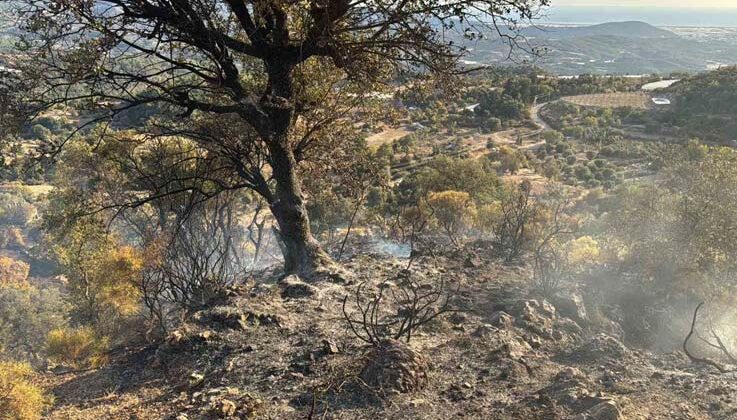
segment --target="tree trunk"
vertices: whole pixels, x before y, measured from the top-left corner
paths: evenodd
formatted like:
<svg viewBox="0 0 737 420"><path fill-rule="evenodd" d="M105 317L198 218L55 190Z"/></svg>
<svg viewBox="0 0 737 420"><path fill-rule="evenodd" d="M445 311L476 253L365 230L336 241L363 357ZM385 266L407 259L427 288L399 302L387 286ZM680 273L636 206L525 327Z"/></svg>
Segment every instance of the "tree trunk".
<svg viewBox="0 0 737 420"><path fill-rule="evenodd" d="M268 93L263 100L270 117L271 131L265 138L270 154L270 161L273 177L276 183L276 191L269 203L273 214L279 226L281 240L283 248L285 272L303 275L307 277L334 263L312 235L310 224L302 193L301 184L297 171L297 163L290 141L289 134L293 127L294 115L293 63L285 62L278 57L266 63L269 80L267 89Z"/></svg>
<svg viewBox="0 0 737 420"><path fill-rule="evenodd" d="M270 145L273 175L276 182L276 192L274 201L270 204L271 210L279 226L280 238L283 244L284 264L285 272L303 275L308 277L317 270L332 264L332 260L315 239L312 235L309 220L304 202L300 183L296 170L297 165L293 154L290 149L278 144Z"/></svg>

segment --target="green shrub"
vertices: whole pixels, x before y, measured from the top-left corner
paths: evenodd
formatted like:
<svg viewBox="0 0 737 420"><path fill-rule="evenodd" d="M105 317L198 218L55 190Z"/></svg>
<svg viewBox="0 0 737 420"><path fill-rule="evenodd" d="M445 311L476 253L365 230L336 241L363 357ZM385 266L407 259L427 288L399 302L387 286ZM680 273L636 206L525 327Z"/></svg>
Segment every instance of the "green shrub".
<svg viewBox="0 0 737 420"><path fill-rule="evenodd" d="M31 358L33 354L43 354L48 333L52 330L65 325L68 308L57 288L48 286L41 288L36 288L29 284L0 286L0 353L11 358L20 360Z"/></svg>
<svg viewBox="0 0 737 420"><path fill-rule="evenodd" d="M0 224L5 224L23 226L35 218L37 214L37 210L35 206L29 203L22 197L18 195L6 193L0 193Z"/></svg>

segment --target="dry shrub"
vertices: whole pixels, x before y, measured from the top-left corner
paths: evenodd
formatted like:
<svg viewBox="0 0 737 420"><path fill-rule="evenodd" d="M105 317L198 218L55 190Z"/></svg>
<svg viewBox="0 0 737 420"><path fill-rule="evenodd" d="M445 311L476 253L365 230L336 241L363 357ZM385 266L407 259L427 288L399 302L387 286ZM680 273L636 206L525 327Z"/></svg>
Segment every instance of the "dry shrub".
<svg viewBox="0 0 737 420"><path fill-rule="evenodd" d="M450 240L455 246L459 246L459 235L472 224L476 210L470 194L463 192L449 190L430 194L426 204L433 209L434 217L439 227L443 230Z"/></svg>
<svg viewBox="0 0 737 420"><path fill-rule="evenodd" d="M47 341L47 354L54 362L77 368L98 367L108 362L106 352L109 344L107 337L99 337L91 327L81 327L79 328L58 328L50 332Z"/></svg>
<svg viewBox="0 0 737 420"><path fill-rule="evenodd" d="M0 285L6 284L11 285L24 285L30 273L30 267L27 263L4 256L0 256Z"/></svg>
<svg viewBox="0 0 737 420"><path fill-rule="evenodd" d="M51 398L43 393L41 389L29 382L33 375L32 368L27 363L7 362L0 361L0 419L29 420L40 419L43 411L51 404Z"/></svg>
<svg viewBox="0 0 737 420"><path fill-rule="evenodd" d="M17 227L9 226L0 227L0 248L10 248L23 249L27 247L27 244L23 233L21 229Z"/></svg>

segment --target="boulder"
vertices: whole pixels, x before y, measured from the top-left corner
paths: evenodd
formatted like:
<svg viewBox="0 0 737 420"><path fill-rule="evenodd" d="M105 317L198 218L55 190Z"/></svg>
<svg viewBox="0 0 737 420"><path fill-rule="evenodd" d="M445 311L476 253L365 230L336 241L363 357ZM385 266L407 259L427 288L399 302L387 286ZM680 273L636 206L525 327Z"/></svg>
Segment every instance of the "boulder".
<svg viewBox="0 0 737 420"><path fill-rule="evenodd" d="M234 402L227 399L222 399L217 403L216 407L216 411L219 416L223 418L226 418L235 416L237 410L237 406Z"/></svg>
<svg viewBox="0 0 737 420"><path fill-rule="evenodd" d="M524 340L520 337L509 334L505 336L499 337L500 345L492 350L489 354L490 360L495 361L501 360L506 361L510 359L513 360L519 360L532 351L532 347Z"/></svg>
<svg viewBox="0 0 737 420"><path fill-rule="evenodd" d="M232 306L219 306L194 313L192 319L196 322L203 326L230 329L248 329L251 325L274 326L280 327L284 321L279 315L267 313L261 313L246 309L245 310Z"/></svg>
<svg viewBox="0 0 737 420"><path fill-rule="evenodd" d="M588 323L589 320L582 295L577 291L575 292L567 293L564 295L557 295L551 298L554 305L559 314L563 316L571 319L582 325Z"/></svg>
<svg viewBox="0 0 737 420"><path fill-rule="evenodd" d="M579 336L583 334L583 330L576 321L569 318L557 318L554 323L555 330L559 332L562 338L564 333L567 335Z"/></svg>
<svg viewBox="0 0 737 420"><path fill-rule="evenodd" d="M490 324L498 328L506 329L510 328L514 325L515 319L514 317L503 311L498 311L491 314L490 320Z"/></svg>
<svg viewBox="0 0 737 420"><path fill-rule="evenodd" d="M335 354L339 353L339 349L337 345L334 341L326 339L322 341L322 345L324 354L329 354L327 355Z"/></svg>
<svg viewBox="0 0 737 420"><path fill-rule="evenodd" d="M498 328L497 328L490 324L482 324L477 327L472 334L473 336L478 337L487 337L492 335L499 331Z"/></svg>
<svg viewBox="0 0 737 420"><path fill-rule="evenodd" d="M518 316L517 323L522 327L545 338L552 338L553 327L553 323L556 318L556 310L554 306L545 300L541 301L534 299L520 302L514 313Z"/></svg>
<svg viewBox="0 0 737 420"><path fill-rule="evenodd" d="M585 378L582 372L578 369L574 367L566 367L557 373L554 381L563 382L561 381L581 380Z"/></svg>
<svg viewBox="0 0 737 420"><path fill-rule="evenodd" d="M61 375L73 372L74 370L73 368L68 366L62 365L55 365L57 366L50 367L48 370L57 375Z"/></svg>
<svg viewBox="0 0 737 420"><path fill-rule="evenodd" d="M200 386L204 383L205 377L204 375L196 372L192 372L189 377L187 383L187 387L190 389L198 388Z"/></svg>
<svg viewBox="0 0 737 420"><path fill-rule="evenodd" d="M538 391L539 394L546 397L560 405L576 412L581 412L587 410L600 401L589 403L591 394L589 390L591 387L591 383L583 372L578 369L571 367L566 367L559 371L549 385Z"/></svg>

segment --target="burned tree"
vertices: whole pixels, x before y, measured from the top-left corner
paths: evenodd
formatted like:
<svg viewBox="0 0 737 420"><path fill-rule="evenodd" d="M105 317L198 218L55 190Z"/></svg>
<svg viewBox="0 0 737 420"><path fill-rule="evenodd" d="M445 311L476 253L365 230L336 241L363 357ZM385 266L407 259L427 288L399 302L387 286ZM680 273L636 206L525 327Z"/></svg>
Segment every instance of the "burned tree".
<svg viewBox="0 0 737 420"><path fill-rule="evenodd" d="M395 282L389 281L382 282L375 290L366 282L359 284L355 291L353 302L354 310L348 309L349 296L344 297L342 311L348 327L357 338L370 345L370 350L360 375L363 380L381 394L413 392L424 387L427 382L428 361L425 356L410 347L409 342L420 328L446 314L458 311L452 303L459 289L450 287L442 276L430 282L415 279L410 270L402 270Z"/></svg>
<svg viewBox="0 0 737 420"><path fill-rule="evenodd" d="M3 110L2 121L16 121L9 116L16 110L32 118L62 103L96 112L96 117L84 125L107 121L130 109L153 104L169 108L173 117L166 124L180 135L189 137L210 153L223 153L240 179L231 185L213 187L213 195L220 189L249 188L264 196L277 222L284 247L285 270L309 274L331 261L311 233L300 176L299 163L309 161L312 148L324 137L335 136L334 125L346 118L365 93L378 89L381 83L407 79L410 75L453 74L464 51L447 34L454 30L459 36L476 37L488 32L502 37L512 46L517 45L518 23L534 19L549 0L461 0L452 2L403 0L352 2L341 0L312 0L305 2L264 0L20 0L12 4L27 35L18 68L26 84L22 89L4 89L7 104L17 103L18 92L25 94L23 105ZM214 126L238 131L224 145L207 132L185 126L204 120L216 121ZM60 140L44 151L53 153L65 143Z"/></svg>
<svg viewBox="0 0 737 420"><path fill-rule="evenodd" d="M405 340L408 344L417 330L440 316L456 311L451 302L458 292L450 287L442 277L431 283L423 282L413 278L409 270L404 270L395 283L391 282L382 282L375 291L369 290L366 282L360 283L356 289L353 302L357 310L351 314L347 308L349 297L343 299L343 313L349 328L356 337L368 344L379 347L387 340Z"/></svg>

